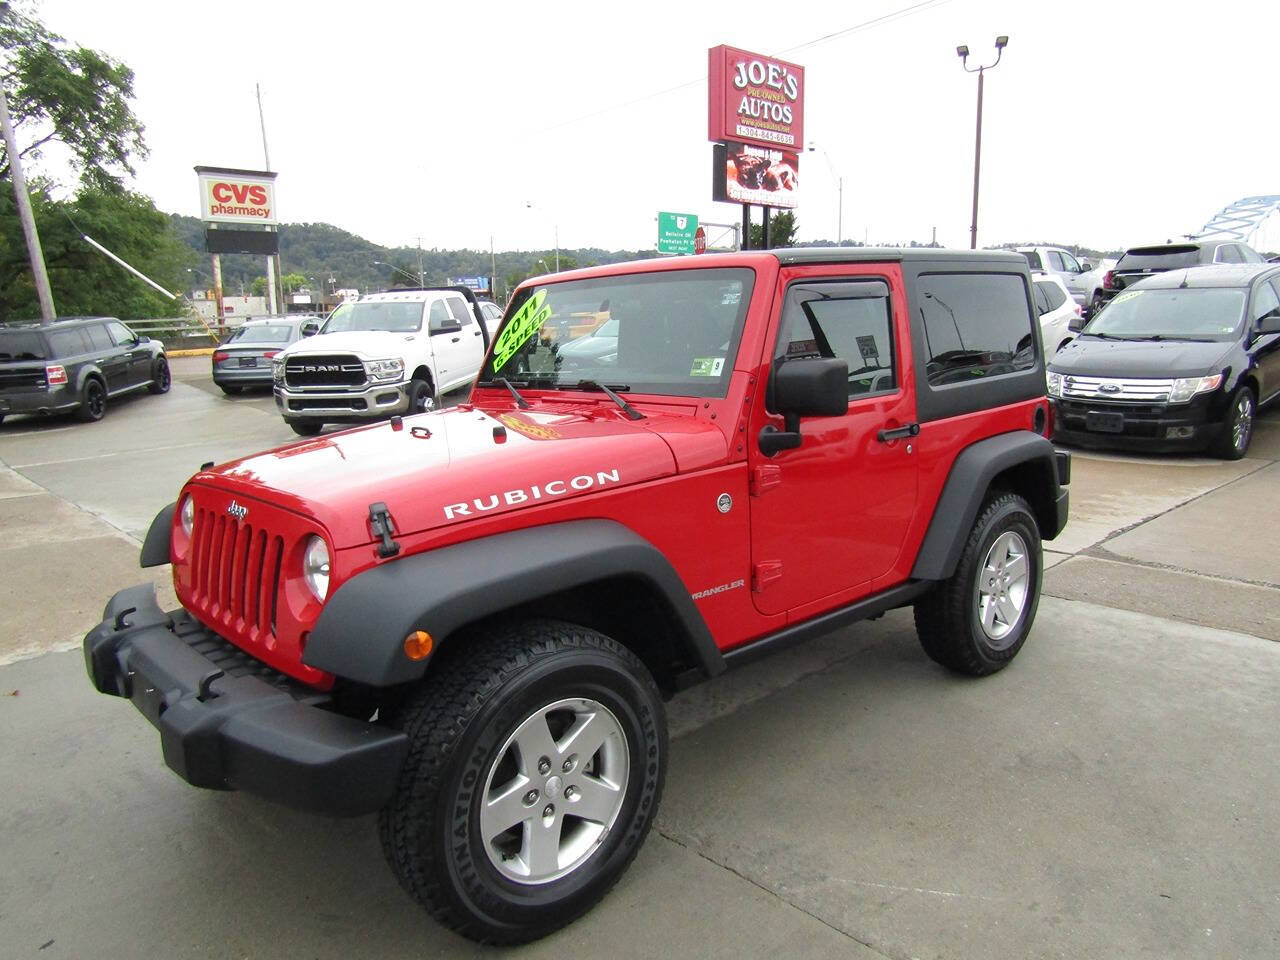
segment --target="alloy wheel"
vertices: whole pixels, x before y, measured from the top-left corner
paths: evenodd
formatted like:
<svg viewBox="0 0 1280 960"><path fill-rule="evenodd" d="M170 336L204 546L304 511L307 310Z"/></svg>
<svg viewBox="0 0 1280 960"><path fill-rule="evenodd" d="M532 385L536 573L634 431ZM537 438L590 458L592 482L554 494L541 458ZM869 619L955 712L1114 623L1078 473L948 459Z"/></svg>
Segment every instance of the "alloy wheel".
<svg viewBox="0 0 1280 960"><path fill-rule="evenodd" d="M979 619L984 633L997 649L1001 649L1001 641L1008 639L1021 619L1029 597L1031 567L1026 543L1018 533L1010 530L1000 535L991 546L979 571L976 587L976 597Z"/></svg>
<svg viewBox="0 0 1280 960"><path fill-rule="evenodd" d="M1247 449L1251 435L1253 415L1253 402L1251 394L1246 391L1242 391L1237 401L1232 422L1232 437L1234 449L1242 453Z"/></svg>

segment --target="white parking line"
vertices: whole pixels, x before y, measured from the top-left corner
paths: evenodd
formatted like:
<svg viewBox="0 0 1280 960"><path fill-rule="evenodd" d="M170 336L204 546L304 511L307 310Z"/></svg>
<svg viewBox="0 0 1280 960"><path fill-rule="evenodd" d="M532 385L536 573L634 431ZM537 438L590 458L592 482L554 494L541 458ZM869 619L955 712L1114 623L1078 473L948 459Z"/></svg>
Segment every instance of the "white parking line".
<svg viewBox="0 0 1280 960"><path fill-rule="evenodd" d="M197 446L206 446L209 442L205 440L158 447L117 451L91 456L10 465L10 469L17 470L111 458L119 456L151 453Z"/></svg>
<svg viewBox="0 0 1280 960"><path fill-rule="evenodd" d="M15 432L11 431L0 434L0 439L6 439L15 437L38 436L44 436L55 433L78 429L73 426L60 427L62 428L36 429Z"/></svg>

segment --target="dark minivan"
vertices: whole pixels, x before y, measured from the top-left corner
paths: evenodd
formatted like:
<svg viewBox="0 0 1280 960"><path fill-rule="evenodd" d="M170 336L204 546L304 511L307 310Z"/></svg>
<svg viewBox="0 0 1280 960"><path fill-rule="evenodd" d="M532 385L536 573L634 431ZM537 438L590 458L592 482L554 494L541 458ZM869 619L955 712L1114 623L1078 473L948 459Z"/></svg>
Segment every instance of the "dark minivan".
<svg viewBox="0 0 1280 960"><path fill-rule="evenodd" d="M43 416L73 412L83 421L97 421L104 416L108 399L144 387L157 394L169 391L170 373L162 343L134 333L120 320L103 317L78 317L57 320L45 327L35 323L0 326L0 422L9 414L31 414Z"/></svg>
<svg viewBox="0 0 1280 960"><path fill-rule="evenodd" d="M1265 263L1198 267L1164 272L1139 281L1119 294L1084 328L1083 333L1054 356L1048 369L1048 392L1055 412L1055 440L1068 444L1157 450L1208 449L1225 459L1240 459L1248 450L1256 408L1280 395L1280 266Z"/></svg>

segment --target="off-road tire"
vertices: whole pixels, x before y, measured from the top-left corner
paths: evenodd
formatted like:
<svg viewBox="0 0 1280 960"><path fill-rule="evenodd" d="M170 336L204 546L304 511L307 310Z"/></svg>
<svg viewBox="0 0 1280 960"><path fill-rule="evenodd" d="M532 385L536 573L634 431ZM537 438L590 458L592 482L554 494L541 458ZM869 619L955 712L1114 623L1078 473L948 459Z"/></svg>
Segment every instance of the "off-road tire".
<svg viewBox="0 0 1280 960"><path fill-rule="evenodd" d="M1086 319L1090 320L1098 314L1105 306L1107 301L1096 291L1090 301Z"/></svg>
<svg viewBox="0 0 1280 960"><path fill-rule="evenodd" d="M542 937L581 916L604 896L634 858L655 817L665 776L667 741L665 713L659 692L644 665L627 648L593 630L549 619L510 624L461 640L451 657L449 647L436 655L445 658L387 720L410 737L409 753L392 799L379 815L379 832L385 856L404 889L439 921L475 941L498 944L522 943ZM481 833L480 814L488 783L504 747L529 716L561 700L579 696L606 707L622 731L629 767L616 816L590 855L563 876L534 884L511 881L492 863ZM535 808L552 797L549 780Z"/></svg>
<svg viewBox="0 0 1280 960"><path fill-rule="evenodd" d="M318 421L304 421L292 420L287 422L291 429L298 435L304 437L313 437L319 434L323 428L323 423Z"/></svg>
<svg viewBox="0 0 1280 960"><path fill-rule="evenodd" d="M240 394L243 388L239 386L224 384L219 384L221 391L228 396L232 396Z"/></svg>
<svg viewBox="0 0 1280 960"><path fill-rule="evenodd" d="M414 378L407 387L408 410L406 414L411 415L433 411L436 407L436 401L434 391L431 383L425 380Z"/></svg>
<svg viewBox="0 0 1280 960"><path fill-rule="evenodd" d="M167 393L171 385L171 373L165 357L161 356L156 359L153 365L153 378L148 387L149 393L157 395Z"/></svg>
<svg viewBox="0 0 1280 960"><path fill-rule="evenodd" d="M956 672L973 676L989 675L1005 667L1020 650L1031 628L1038 604L1043 574L1040 536L1036 519L1026 500L1015 493L996 493L988 497L974 523L953 575L915 603L914 614L918 637L925 652L934 661ZM985 563L997 539L1011 531L1023 544L1028 580L1020 614L1006 636L994 641L982 627L979 587Z"/></svg>
<svg viewBox="0 0 1280 960"><path fill-rule="evenodd" d="M1256 400L1251 389L1246 385L1242 385L1233 393L1228 406L1221 431L1214 444L1212 452L1218 457L1227 460L1239 460L1245 456L1251 442L1256 412Z"/></svg>
<svg viewBox="0 0 1280 960"><path fill-rule="evenodd" d="M76 418L83 422L94 422L99 421L104 417L106 408L106 389L100 380L90 376L82 388L80 405L76 409L75 414Z"/></svg>

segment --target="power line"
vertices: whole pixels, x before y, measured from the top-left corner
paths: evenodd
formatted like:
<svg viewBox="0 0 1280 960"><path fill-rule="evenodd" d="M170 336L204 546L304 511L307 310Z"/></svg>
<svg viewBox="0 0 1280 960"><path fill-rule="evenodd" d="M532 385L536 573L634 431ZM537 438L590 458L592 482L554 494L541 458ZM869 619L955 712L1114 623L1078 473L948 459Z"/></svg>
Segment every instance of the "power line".
<svg viewBox="0 0 1280 960"><path fill-rule="evenodd" d="M916 3L785 49L778 53L788 53L830 41L854 33L880 26L950 2L952 0L922 0ZM704 83L709 78L704 74L697 78L629 100L608 105L588 113L537 128L542 131L568 126L609 113L615 110L629 107Z"/></svg>

